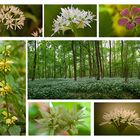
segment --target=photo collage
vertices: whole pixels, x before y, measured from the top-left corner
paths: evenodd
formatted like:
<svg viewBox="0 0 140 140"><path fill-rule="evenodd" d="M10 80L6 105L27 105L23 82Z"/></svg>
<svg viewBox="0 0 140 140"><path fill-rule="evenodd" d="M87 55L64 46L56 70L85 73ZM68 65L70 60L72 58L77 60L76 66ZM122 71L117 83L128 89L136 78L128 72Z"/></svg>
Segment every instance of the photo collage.
<svg viewBox="0 0 140 140"><path fill-rule="evenodd" d="M140 39L140 4L96 4L94 1L94 4L45 4L0 4L0 136L88 136L93 138L97 136L140 136Z"/></svg>

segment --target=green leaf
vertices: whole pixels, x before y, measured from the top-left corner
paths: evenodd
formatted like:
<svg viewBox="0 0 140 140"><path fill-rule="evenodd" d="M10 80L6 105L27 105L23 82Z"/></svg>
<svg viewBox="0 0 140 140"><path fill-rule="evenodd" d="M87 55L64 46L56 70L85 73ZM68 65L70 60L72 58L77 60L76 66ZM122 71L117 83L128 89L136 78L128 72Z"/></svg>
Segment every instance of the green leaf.
<svg viewBox="0 0 140 140"><path fill-rule="evenodd" d="M21 130L20 126L14 125L10 127L8 131L10 134L11 135L20 135Z"/></svg>

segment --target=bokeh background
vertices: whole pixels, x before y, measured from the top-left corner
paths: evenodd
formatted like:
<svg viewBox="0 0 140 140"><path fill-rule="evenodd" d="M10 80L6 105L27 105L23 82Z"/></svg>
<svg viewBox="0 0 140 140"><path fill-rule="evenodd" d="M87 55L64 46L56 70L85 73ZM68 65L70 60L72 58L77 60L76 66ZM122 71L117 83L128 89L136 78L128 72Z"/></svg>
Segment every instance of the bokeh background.
<svg viewBox="0 0 140 140"><path fill-rule="evenodd" d="M128 30L123 26L118 25L118 21L121 17L120 13L123 9L127 8L131 8L133 6L140 7L140 5L109 5L105 4L107 5L99 5L99 36L102 37L131 37L135 36L135 34L132 30ZM140 36L140 32L139 34L136 36Z"/></svg>
<svg viewBox="0 0 140 140"><path fill-rule="evenodd" d="M103 122L105 120L102 118L104 113L107 112L113 111L116 108L127 108L125 109L134 111L135 110L140 116L140 103L95 103L94 106L94 115L95 113L94 122L94 134L97 135L118 135L117 129L112 125L106 125L100 126L99 124ZM127 127L123 133L123 135L140 135L140 130L136 129L134 126L131 126Z"/></svg>
<svg viewBox="0 0 140 140"><path fill-rule="evenodd" d="M61 9L62 8L64 8L71 7L71 5L50 5L45 5L44 12L44 17L45 15L44 22L45 22L44 25L44 35L47 36L47 37L52 35L53 33L52 27L53 23L53 20L57 18L57 15L60 15ZM83 29L78 29L78 36L81 37L95 37L96 35L96 22L97 21L93 20L90 25L91 25L91 29L90 27L87 27ZM78 8L81 10L90 11L95 15L96 15L96 5L72 5L73 6L73 7ZM75 35L69 30L64 33L64 34L65 35L56 33L54 36L55 37L63 36L66 37L71 37ZM97 18L96 16L95 18Z"/></svg>

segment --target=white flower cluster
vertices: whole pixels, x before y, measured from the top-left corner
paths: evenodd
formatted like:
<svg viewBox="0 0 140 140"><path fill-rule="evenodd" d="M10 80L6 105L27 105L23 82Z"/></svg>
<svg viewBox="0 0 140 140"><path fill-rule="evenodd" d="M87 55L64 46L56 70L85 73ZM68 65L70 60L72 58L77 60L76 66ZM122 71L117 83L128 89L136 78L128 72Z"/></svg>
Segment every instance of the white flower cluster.
<svg viewBox="0 0 140 140"><path fill-rule="evenodd" d="M22 11L17 7L13 6L3 5L0 9L0 23L3 23L6 27L7 25L7 29L10 29L8 28L16 30L18 27L18 29L22 29L22 28L24 25L25 17Z"/></svg>
<svg viewBox="0 0 140 140"><path fill-rule="evenodd" d="M140 119L138 113L136 113L134 109L134 111L123 109L125 108L116 108L116 109L112 111L109 113L104 113L103 117L104 121L105 122L103 122L99 125L111 124L115 125L116 128L118 128L124 124L127 126L129 125L130 126L134 126L138 129L140 129Z"/></svg>
<svg viewBox="0 0 140 140"><path fill-rule="evenodd" d="M69 7L65 8L61 8L61 12L60 15L58 15L56 20L54 20L53 27L54 34L53 32L52 36L57 32L62 31L63 35L66 30L72 30L73 33L74 31L74 29L83 28L88 26L91 27L90 24L93 20L94 20L96 19L92 19L97 15L93 15L93 13L89 11L81 10L80 10L77 8L75 8L71 6L69 9Z"/></svg>

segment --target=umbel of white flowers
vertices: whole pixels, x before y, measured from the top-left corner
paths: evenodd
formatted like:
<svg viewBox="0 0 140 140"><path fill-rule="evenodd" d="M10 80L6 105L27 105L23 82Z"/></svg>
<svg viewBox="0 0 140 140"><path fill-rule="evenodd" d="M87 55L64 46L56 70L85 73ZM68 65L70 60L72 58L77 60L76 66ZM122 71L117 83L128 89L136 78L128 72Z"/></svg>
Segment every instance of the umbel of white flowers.
<svg viewBox="0 0 140 140"><path fill-rule="evenodd" d="M61 9L60 15L57 15L57 20L56 18L53 22L53 31L54 33L50 36L52 36L56 33L62 31L63 35L66 30L70 30L75 33L77 29L82 28L82 29L88 26L91 27L90 23L94 20L97 20L93 18L97 15L93 15L93 13L89 11L81 10L80 10L77 8L75 8L71 6L72 7L62 8Z"/></svg>
<svg viewBox="0 0 140 140"><path fill-rule="evenodd" d="M122 134L125 129L129 126L133 126L140 130L140 119L138 113L135 112L135 109L134 111L128 110L124 108L117 108L112 111L108 113L104 113L103 117L104 121L99 125L104 125L109 124L114 125L118 131L119 134Z"/></svg>
<svg viewBox="0 0 140 140"><path fill-rule="evenodd" d="M7 25L7 29L10 29L8 28L16 30L18 27L18 29L22 29L22 28L24 25L25 17L22 11L17 7L13 6L3 5L0 9L0 23L3 23L6 27Z"/></svg>

